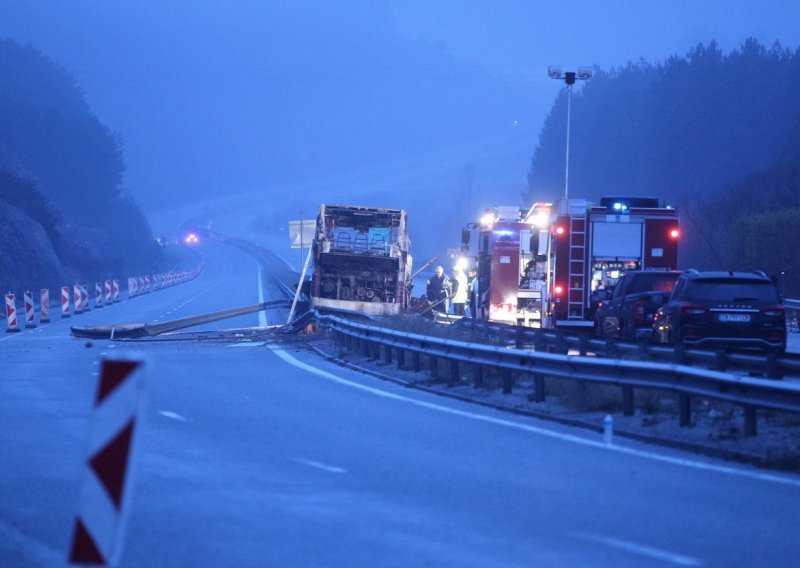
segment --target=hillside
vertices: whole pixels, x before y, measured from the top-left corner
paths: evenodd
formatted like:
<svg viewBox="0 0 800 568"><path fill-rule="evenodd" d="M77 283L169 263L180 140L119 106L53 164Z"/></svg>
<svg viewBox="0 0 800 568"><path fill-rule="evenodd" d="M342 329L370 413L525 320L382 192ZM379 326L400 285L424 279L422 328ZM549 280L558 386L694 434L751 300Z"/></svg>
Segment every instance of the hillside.
<svg viewBox="0 0 800 568"><path fill-rule="evenodd" d="M680 207L685 237L681 265L702 268L754 268L754 263L734 247L733 228L740 227L743 216L797 206L797 169L800 164L797 148L800 129L800 54L777 44L768 49L752 39L725 56L714 42L695 47L682 57L674 56L659 64L640 62L618 69L600 71L573 92L570 159L570 196L594 199L606 194L653 195ZM562 91L545 123L531 164L526 202L556 198L564 191L566 94ZM756 265L775 271L778 267L762 256Z"/></svg>
<svg viewBox="0 0 800 568"><path fill-rule="evenodd" d="M144 216L123 186L124 165L120 140L91 113L81 92L66 71L30 46L22 47L11 41L0 41L0 142L0 204L2 211L0 239L4 259L0 266L0 285L18 292L20 287L54 286L77 280L87 281L154 269L159 261L159 254Z"/></svg>

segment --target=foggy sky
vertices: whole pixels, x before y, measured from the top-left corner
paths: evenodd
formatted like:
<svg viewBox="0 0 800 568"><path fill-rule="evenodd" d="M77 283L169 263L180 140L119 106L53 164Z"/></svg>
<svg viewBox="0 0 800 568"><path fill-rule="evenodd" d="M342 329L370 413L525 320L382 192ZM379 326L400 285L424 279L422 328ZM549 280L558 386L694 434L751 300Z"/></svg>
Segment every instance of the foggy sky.
<svg viewBox="0 0 800 568"><path fill-rule="evenodd" d="M253 1L162 2L3 0L0 4L0 37L31 44L71 72L96 116L123 139L127 168L125 185L146 209L224 193L271 187L297 178L312 179L338 172L385 165L400 167L425 159L477 164L477 177L524 180L541 126L561 85L545 77L547 65L614 67L643 58L651 62L686 53L694 45L716 40L726 53L751 35L767 46L777 40L794 49L800 44L800 2L713 1L695 2L497 2L475 0L434 2L315 2L299 4Z"/></svg>

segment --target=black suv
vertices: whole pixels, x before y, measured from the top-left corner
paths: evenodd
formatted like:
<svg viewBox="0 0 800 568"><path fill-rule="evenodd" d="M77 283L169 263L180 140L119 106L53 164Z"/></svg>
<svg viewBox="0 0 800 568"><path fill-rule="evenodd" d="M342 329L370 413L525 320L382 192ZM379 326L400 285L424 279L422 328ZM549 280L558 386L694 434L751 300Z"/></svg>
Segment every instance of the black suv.
<svg viewBox="0 0 800 568"><path fill-rule="evenodd" d="M654 324L655 340L662 343L680 342L687 346L751 348L784 352L786 348L786 331L785 312L776 285L762 272L701 272L690 270L680 276L673 289L669 299L656 313Z"/></svg>

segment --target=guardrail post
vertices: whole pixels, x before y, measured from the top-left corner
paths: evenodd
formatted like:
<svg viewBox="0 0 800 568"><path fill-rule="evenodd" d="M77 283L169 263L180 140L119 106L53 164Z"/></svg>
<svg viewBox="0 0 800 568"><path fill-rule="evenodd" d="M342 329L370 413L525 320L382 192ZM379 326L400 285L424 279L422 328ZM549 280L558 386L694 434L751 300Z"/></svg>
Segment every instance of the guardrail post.
<svg viewBox="0 0 800 568"><path fill-rule="evenodd" d="M439 375L438 370L438 361L437 357L433 356L429 356L429 368L430 374L432 379L436 379Z"/></svg>
<svg viewBox="0 0 800 568"><path fill-rule="evenodd" d="M340 359L344 357L347 350L346 345L347 341L347 336L340 332L332 331L335 339L339 346L339 357Z"/></svg>
<svg viewBox="0 0 800 568"><path fill-rule="evenodd" d="M515 348L520 349L524 349L524 332L523 328L518 326L515 331Z"/></svg>
<svg viewBox="0 0 800 568"><path fill-rule="evenodd" d="M459 362L455 359L450 359L450 369L448 386L453 386L457 385L460 381L459 372Z"/></svg>
<svg viewBox="0 0 800 568"><path fill-rule="evenodd" d="M405 351L402 349L397 348L397 365L398 369L402 369L404 367L405 363Z"/></svg>
<svg viewBox="0 0 800 568"><path fill-rule="evenodd" d="M588 349L588 334L581 334L579 338L579 352L580 356L586 356Z"/></svg>
<svg viewBox="0 0 800 568"><path fill-rule="evenodd" d="M674 363L682 365L686 363L686 353L685 346L681 343L676 343L674 346Z"/></svg>
<svg viewBox="0 0 800 568"><path fill-rule="evenodd" d="M678 394L679 418L679 427L687 427L691 426L691 397L686 394Z"/></svg>
<svg viewBox="0 0 800 568"><path fill-rule="evenodd" d="M557 354L568 354L569 350L566 340L565 334L564 332L560 332L557 337Z"/></svg>
<svg viewBox="0 0 800 568"><path fill-rule="evenodd" d="M473 372L474 388L479 388L483 386L483 366L478 364L473 364Z"/></svg>
<svg viewBox="0 0 800 568"><path fill-rule="evenodd" d="M412 351L412 367L414 372L418 374L421 370L421 357L419 351Z"/></svg>
<svg viewBox="0 0 800 568"><path fill-rule="evenodd" d="M386 344L382 347L384 347L384 362L387 364L391 364L392 360L392 348L390 345Z"/></svg>
<svg viewBox="0 0 800 568"><path fill-rule="evenodd" d="M757 435L757 414L756 407L749 405L744 405L744 435L748 437L753 437Z"/></svg>
<svg viewBox="0 0 800 568"><path fill-rule="evenodd" d="M722 371L722 372L726 371L727 365L727 352L723 349L718 349L715 354L715 370Z"/></svg>
<svg viewBox="0 0 800 568"><path fill-rule="evenodd" d="M623 412L624 416L634 416L634 391L633 387L629 386L622 386L623 404Z"/></svg>
<svg viewBox="0 0 800 568"><path fill-rule="evenodd" d="M370 356L370 342L363 338L360 338L360 344L362 356L365 358L369 358Z"/></svg>
<svg viewBox="0 0 800 568"><path fill-rule="evenodd" d="M783 378L783 375L780 369L778 362L777 353L771 352L767 354L766 378L779 379Z"/></svg>
<svg viewBox="0 0 800 568"><path fill-rule="evenodd" d="M533 402L544 402L546 397L545 388L545 381L543 375L534 375L534 393Z"/></svg>
<svg viewBox="0 0 800 568"><path fill-rule="evenodd" d="M503 394L512 394L512 386L513 380L511 370L503 368L500 372L502 380L502 384Z"/></svg>
<svg viewBox="0 0 800 568"><path fill-rule="evenodd" d="M544 334L541 329L537 329L534 341L534 345L535 351L540 352L545 350L546 346L545 341Z"/></svg>
<svg viewBox="0 0 800 568"><path fill-rule="evenodd" d="M637 354L641 360L649 360L649 343L646 339L642 339L638 341L637 350Z"/></svg>

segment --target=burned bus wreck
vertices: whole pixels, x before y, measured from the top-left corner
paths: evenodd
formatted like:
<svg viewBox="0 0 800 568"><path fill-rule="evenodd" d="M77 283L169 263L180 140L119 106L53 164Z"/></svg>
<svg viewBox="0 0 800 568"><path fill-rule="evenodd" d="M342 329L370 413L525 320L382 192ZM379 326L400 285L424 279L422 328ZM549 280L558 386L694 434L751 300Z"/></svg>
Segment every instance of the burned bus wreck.
<svg viewBox="0 0 800 568"><path fill-rule="evenodd" d="M310 291L311 305L317 307L359 311L380 315L396 315L407 306L410 282L411 266L410 243L407 232L407 215L405 210L322 204L319 210L312 253L314 262Z"/></svg>

